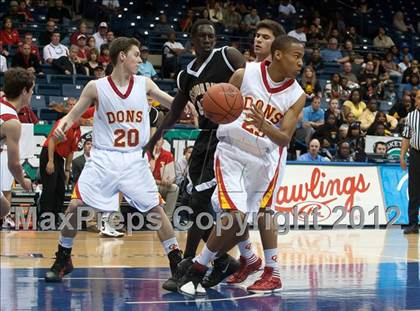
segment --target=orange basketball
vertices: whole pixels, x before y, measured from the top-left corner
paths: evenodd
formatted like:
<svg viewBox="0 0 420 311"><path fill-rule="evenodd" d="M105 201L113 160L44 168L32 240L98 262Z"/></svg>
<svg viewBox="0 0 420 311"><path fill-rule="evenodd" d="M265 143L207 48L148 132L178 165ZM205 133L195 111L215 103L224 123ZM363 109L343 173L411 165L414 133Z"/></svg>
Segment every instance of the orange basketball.
<svg viewBox="0 0 420 311"><path fill-rule="evenodd" d="M208 89L203 98L202 103L205 116L213 122L219 124L225 124L230 123L234 121L239 117L243 110L244 105L243 98L241 93L236 87L231 84L227 83L220 83L215 85L214 85Z"/></svg>

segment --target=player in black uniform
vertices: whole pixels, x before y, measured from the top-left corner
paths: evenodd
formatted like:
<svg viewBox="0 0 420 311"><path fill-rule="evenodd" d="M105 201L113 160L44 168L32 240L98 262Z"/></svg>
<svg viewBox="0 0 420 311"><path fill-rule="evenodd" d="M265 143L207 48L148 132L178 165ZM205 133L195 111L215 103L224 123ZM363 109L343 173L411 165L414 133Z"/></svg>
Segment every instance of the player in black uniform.
<svg viewBox="0 0 420 311"><path fill-rule="evenodd" d="M202 212L212 212L211 197L215 189L216 182L213 167L214 154L218 141L216 137L217 125L205 117L201 103L202 97L210 86L217 83L228 82L235 70L244 66L245 60L243 56L236 48L226 47L215 49L216 37L214 24L208 20L201 19L196 21L192 27L191 34L197 57L187 65L186 69L180 72L177 77L178 92L175 97L170 110L161 125L145 147L146 150L153 150L154 146L165 130L169 129L176 123L188 101L192 102L199 113L199 126L201 130L194 146L190 161L189 173L193 186L190 205L194 212L193 224L188 232L186 248L184 254L184 258L192 258L196 255L196 251L201 239L206 240L212 230L201 230L195 222L196 216ZM214 271L221 280L239 269L239 262L226 253L214 261ZM175 277L168 280L163 286L166 290L177 291Z"/></svg>

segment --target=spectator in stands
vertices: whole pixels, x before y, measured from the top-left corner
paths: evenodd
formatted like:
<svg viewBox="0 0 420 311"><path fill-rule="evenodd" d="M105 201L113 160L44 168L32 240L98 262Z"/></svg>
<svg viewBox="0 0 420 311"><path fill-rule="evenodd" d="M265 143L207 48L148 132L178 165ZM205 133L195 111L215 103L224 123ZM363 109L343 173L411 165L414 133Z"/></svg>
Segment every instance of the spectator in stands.
<svg viewBox="0 0 420 311"><path fill-rule="evenodd" d="M19 0L19 5L17 10L17 14L22 16L24 22L33 22L34 20L31 12L27 5L25 0L21 0L20 2Z"/></svg>
<svg viewBox="0 0 420 311"><path fill-rule="evenodd" d="M54 61L52 60L58 59L62 57L66 57L69 55L69 51L67 47L60 43L61 36L59 32L55 30L52 34L50 44L46 45L43 50L43 57L45 62L50 64Z"/></svg>
<svg viewBox="0 0 420 311"><path fill-rule="evenodd" d="M49 7L47 15L47 19L52 20L57 23L60 24L67 24L72 18L70 13L68 9L63 6L63 1L61 0L55 0L55 6L51 7Z"/></svg>
<svg viewBox="0 0 420 311"><path fill-rule="evenodd" d="M301 81L300 83L306 94L308 100L316 96L321 98L322 96L322 91L313 68L307 65L304 69Z"/></svg>
<svg viewBox="0 0 420 311"><path fill-rule="evenodd" d="M12 19L14 21L19 23L21 22L25 22L25 16L19 12L19 5L17 1L10 1L10 6L9 13L8 11L5 15Z"/></svg>
<svg viewBox="0 0 420 311"><path fill-rule="evenodd" d="M97 79L105 77L105 71L102 65L100 65L96 67L93 71L95 79Z"/></svg>
<svg viewBox="0 0 420 311"><path fill-rule="evenodd" d="M398 99L398 95L395 88L395 84L392 82L385 84L383 88L384 90L381 99L390 102L392 102L393 106L397 103Z"/></svg>
<svg viewBox="0 0 420 311"><path fill-rule="evenodd" d="M410 59L409 55L405 55L401 58L401 61L398 65L398 66L400 70L400 71L404 73L404 72L408 67L409 69L410 63Z"/></svg>
<svg viewBox="0 0 420 311"><path fill-rule="evenodd" d="M111 60L109 46L108 44L104 44L101 46L99 60L99 64L100 63L104 66L106 66L111 63Z"/></svg>
<svg viewBox="0 0 420 311"><path fill-rule="evenodd" d="M50 20L48 20L46 24L46 28L44 32L42 32L40 36L38 41L40 45L40 46L44 46L48 45L51 41L51 38L54 32L56 32L56 24L54 21Z"/></svg>
<svg viewBox="0 0 420 311"><path fill-rule="evenodd" d="M397 119L400 125L404 125L408 114L410 112L414 109L414 106L411 100L411 96L409 95L404 95L402 98L401 102L399 102L392 107L389 113L392 116Z"/></svg>
<svg viewBox="0 0 420 311"><path fill-rule="evenodd" d="M99 56L99 51L95 48L91 50L89 54L87 64L86 62L84 66L88 69L88 75L93 76L94 74L94 69L98 67L103 65L98 62Z"/></svg>
<svg viewBox="0 0 420 311"><path fill-rule="evenodd" d="M184 32L189 33L192 25L195 19L195 14L193 10L192 9L188 9L186 16L180 22L180 28L182 32Z"/></svg>
<svg viewBox="0 0 420 311"><path fill-rule="evenodd" d="M173 29L169 23L167 22L167 18L166 14L162 14L159 16L159 20L156 24L154 28L154 31L159 34L161 34L162 37L166 37L167 39L167 35L172 32L173 32Z"/></svg>
<svg viewBox="0 0 420 311"><path fill-rule="evenodd" d="M72 178L75 184L77 182L87 160L90 158L91 154L92 142L92 138L87 138L84 143L83 148L83 154L75 158L72 162Z"/></svg>
<svg viewBox="0 0 420 311"><path fill-rule="evenodd" d="M17 29L13 28L13 23L11 17L7 17L3 19L3 28L0 32L0 41L1 41L3 45L9 45L7 46L14 45L18 45L20 42L20 38Z"/></svg>
<svg viewBox="0 0 420 311"><path fill-rule="evenodd" d="M345 141L344 141L340 143L339 144L338 149L336 155L334 156L332 161L335 162L352 162L354 161L351 155L351 151L349 143Z"/></svg>
<svg viewBox="0 0 420 311"><path fill-rule="evenodd" d="M367 109L364 110L360 118L361 125L361 129L365 131L369 128L372 123L374 122L376 115L378 112L377 100L373 98L372 98L368 101L367 105ZM386 122L390 124L390 129L393 130L397 127L398 123L397 119L389 115L386 115Z"/></svg>
<svg viewBox="0 0 420 311"><path fill-rule="evenodd" d="M300 155L297 161L317 162L322 162L329 161L328 159L323 157L319 155L320 147L320 143L318 139L315 138L310 141L309 145L309 149L307 153Z"/></svg>
<svg viewBox="0 0 420 311"><path fill-rule="evenodd" d="M193 148L193 146L188 146L190 147L185 147L183 152L183 156L180 160L176 162L175 167L176 180L176 184L181 188L181 184L187 179L188 175L188 169L189 161Z"/></svg>
<svg viewBox="0 0 420 311"><path fill-rule="evenodd" d="M394 16L393 19L393 26L396 31L403 33L411 32L415 32L414 27L410 24L407 25L404 20L404 15L402 11L397 11Z"/></svg>
<svg viewBox="0 0 420 311"><path fill-rule="evenodd" d="M236 4L231 2L228 7L227 11L223 14L223 22L224 26L232 32L234 32L239 29L239 26L242 19L241 15L236 11Z"/></svg>
<svg viewBox="0 0 420 311"><path fill-rule="evenodd" d="M30 72L34 74L36 74L40 72L41 71L39 62L37 58L34 54L31 53L31 46L26 43L22 45L22 51L16 53L12 60L12 67L21 67L28 70Z"/></svg>
<svg viewBox="0 0 420 311"><path fill-rule="evenodd" d="M351 112L346 113L348 114L344 114L343 122L342 123L339 127L339 141L340 141L344 140L347 136L348 128L349 130L350 124L351 124L355 122L354 114Z"/></svg>
<svg viewBox="0 0 420 311"><path fill-rule="evenodd" d="M243 54L244 57L246 62L248 63L249 62L254 62L255 60L255 59L251 54L250 50L246 49L245 49L242 54Z"/></svg>
<svg viewBox="0 0 420 311"><path fill-rule="evenodd" d="M387 52L392 54L392 61L397 64L399 63L400 59L400 52L398 47L394 45L395 46L393 46L388 50L389 51Z"/></svg>
<svg viewBox="0 0 420 311"><path fill-rule="evenodd" d="M115 38L114 32L109 30L108 30L106 34L107 43L110 47L110 45Z"/></svg>
<svg viewBox="0 0 420 311"><path fill-rule="evenodd" d="M295 14L296 14L296 10L292 3L291 4L291 0L281 0L278 9L280 19L281 18L283 18L287 20L291 20L293 19Z"/></svg>
<svg viewBox="0 0 420 311"><path fill-rule="evenodd" d="M379 154L386 155L387 151L387 148L385 143L381 141L375 142L373 151L375 154Z"/></svg>
<svg viewBox="0 0 420 311"><path fill-rule="evenodd" d="M361 116L363 112L366 108L366 104L362 101L361 100L360 90L359 89L355 89L351 91L351 93L349 99L344 102L343 106L343 110L345 115L349 112L352 112L356 121L359 121Z"/></svg>
<svg viewBox="0 0 420 311"><path fill-rule="evenodd" d="M80 34L77 38L77 45L79 49L78 55L77 55L81 63L85 64L88 60L88 56L90 52L89 48L86 45L87 38L86 37L84 34Z"/></svg>
<svg viewBox="0 0 420 311"><path fill-rule="evenodd" d="M201 18L205 19L210 20L209 13L208 9L204 9L201 13L200 19Z"/></svg>
<svg viewBox="0 0 420 311"><path fill-rule="evenodd" d="M342 77L344 78L341 78L342 95L341 99L343 100L347 100L350 96L350 94L353 89L357 89L359 86L359 85L351 81L349 81L346 77Z"/></svg>
<svg viewBox="0 0 420 311"><path fill-rule="evenodd" d="M328 44L328 48L324 49L321 50L321 55L322 59L326 62L337 62L343 58L342 52L338 50L338 43L337 39L333 38L330 38Z"/></svg>
<svg viewBox="0 0 420 311"><path fill-rule="evenodd" d="M91 52L92 49L95 49L99 52L99 49L96 49L96 45L96 41L95 37L91 36L88 36L87 39L87 46Z"/></svg>
<svg viewBox="0 0 420 311"><path fill-rule="evenodd" d="M362 134L359 122L355 122L351 124L350 125L347 133L346 140L349 143L352 155L352 158L357 162L365 162L366 160L366 154L364 150L365 148L365 140Z"/></svg>
<svg viewBox="0 0 420 311"><path fill-rule="evenodd" d="M98 31L97 32L93 34L93 36L95 39L95 47L99 52L101 49L101 47L102 45L107 43L107 40L106 35L108 30L108 26L106 22L101 22L98 27Z"/></svg>
<svg viewBox="0 0 420 311"><path fill-rule="evenodd" d="M178 60L179 55L184 52L184 48L182 44L176 41L176 33L172 30L168 35L168 41L164 43L163 48L163 56L164 60L162 65L163 75L166 78L173 78L177 70Z"/></svg>
<svg viewBox="0 0 420 311"><path fill-rule="evenodd" d="M387 49L395 45L392 39L387 35L386 34L384 27L379 27L378 31L378 35L374 38L373 42L373 46L376 48L381 49Z"/></svg>
<svg viewBox="0 0 420 311"><path fill-rule="evenodd" d="M189 102L185 107L178 122L177 123L181 125L194 128L198 128L199 126L198 118L198 114L193 104Z"/></svg>
<svg viewBox="0 0 420 311"><path fill-rule="evenodd" d="M108 20L114 15L118 14L119 11L120 13L120 5L119 0L102 0L101 4L99 7L100 18L107 20Z"/></svg>
<svg viewBox="0 0 420 311"><path fill-rule="evenodd" d="M366 82L366 81L368 78L372 80L374 82L378 82L379 67L379 63L375 68L373 61L367 61L365 66L362 70L358 78L358 82L359 81L361 85Z"/></svg>
<svg viewBox="0 0 420 311"><path fill-rule="evenodd" d="M36 44L34 44L33 40L33 36L32 34L27 32L24 36L23 44L27 44L30 46L31 50L31 54L35 55L38 61L41 61L41 56L38 48ZM23 48L22 45L21 45L18 50L18 52L22 52Z"/></svg>
<svg viewBox="0 0 420 311"><path fill-rule="evenodd" d="M407 84L404 85L403 90L407 90L411 91L411 90L420 88L419 79L419 73L415 73L411 74L410 78Z"/></svg>
<svg viewBox="0 0 420 311"><path fill-rule="evenodd" d="M355 26L349 26L346 33L345 34L344 39L345 41L349 41L354 44L358 44L361 42L360 35L358 34Z"/></svg>
<svg viewBox="0 0 420 311"><path fill-rule="evenodd" d="M296 138L299 140L304 141L307 145L312 135L320 126L324 124L324 111L320 108L321 104L321 98L317 96L312 98L311 105L304 108L302 112L299 117L302 122L300 126L296 131Z"/></svg>
<svg viewBox="0 0 420 311"><path fill-rule="evenodd" d="M87 70L82 63L78 57L79 50L78 46L73 45L70 47L70 51L68 56L61 56L60 58L52 60L52 66L56 68L63 74L68 75L72 75L77 74L86 75L88 74Z"/></svg>
<svg viewBox="0 0 420 311"><path fill-rule="evenodd" d="M343 58L338 61L341 63L350 62L358 65L363 63L364 61L363 57L355 52L353 48L353 44L352 41L348 40L345 41L344 50L343 49L342 52Z"/></svg>
<svg viewBox="0 0 420 311"><path fill-rule="evenodd" d="M7 61L6 57L0 54L0 72L6 72L8 68L7 67Z"/></svg>
<svg viewBox="0 0 420 311"><path fill-rule="evenodd" d="M391 134L391 128L392 126L390 122L388 122L387 116L384 112L378 111L375 116L374 122L371 124L367 130L367 134L369 135L386 136L390 136ZM383 125L383 130L382 129L379 125ZM379 130L378 132L378 126Z"/></svg>
<svg viewBox="0 0 420 311"><path fill-rule="evenodd" d="M409 59L409 61L412 61L413 59L413 55L410 53L409 46L406 42L403 42L401 45L401 51L399 57L399 61L401 62L406 55Z"/></svg>
<svg viewBox="0 0 420 311"><path fill-rule="evenodd" d="M249 30L255 30L257 25L260 20L260 18L259 16L256 8L252 8L250 13L245 16L244 21L245 24Z"/></svg>
<svg viewBox="0 0 420 311"><path fill-rule="evenodd" d="M306 33L308 45L314 46L318 46L326 41L323 34L317 26L313 24L311 24L309 28L309 30L307 34Z"/></svg>
<svg viewBox="0 0 420 311"><path fill-rule="evenodd" d="M329 141L330 147L335 148L339 140L338 133L339 132L337 124L338 124L338 121L334 114L328 114L328 116L325 120L325 124L319 127L317 131L313 134L313 138L317 138L320 141L324 140L322 139L326 139Z"/></svg>
<svg viewBox="0 0 420 311"><path fill-rule="evenodd" d="M87 25L85 21L81 21L79 25L79 26L78 30L71 35L70 40L70 44L72 44L76 45L79 37L80 35L84 35L86 39L88 35L87 29Z"/></svg>
<svg viewBox="0 0 420 311"><path fill-rule="evenodd" d="M336 121L336 125L339 126L343 123L343 117L342 112L340 108L340 104L338 99L336 98L332 98L329 102L328 107L324 114L324 119L326 124L329 115L333 115Z"/></svg>
<svg viewBox="0 0 420 311"><path fill-rule="evenodd" d="M304 25L302 22L298 22L295 27L296 28L292 30L287 34L297 39L302 42L306 43L307 40L306 35L304 31Z"/></svg>
<svg viewBox="0 0 420 311"><path fill-rule="evenodd" d="M164 209L169 219L172 219L173 213L175 208L178 195L179 189L175 182L176 177L175 172L174 156L171 152L166 150L163 148L164 140L162 137L156 144L153 153L154 159L150 159L150 163L153 173L154 177L158 186L159 192L162 196L166 203Z"/></svg>
<svg viewBox="0 0 420 311"><path fill-rule="evenodd" d="M410 78L411 74L414 73L420 74L419 71L418 64L418 60L414 59L413 59L410 64L409 68L406 69L403 74L402 83L408 83Z"/></svg>
<svg viewBox="0 0 420 311"><path fill-rule="evenodd" d="M211 21L216 25L221 25L223 21L223 12L219 2L218 1L214 1L216 2L211 3L208 8L209 12L209 16L210 20Z"/></svg>
<svg viewBox="0 0 420 311"><path fill-rule="evenodd" d="M140 50L141 52L141 57L142 61L139 65L138 70L138 74L151 78L157 78L157 74L154 68L152 63L149 61L148 62L149 50L147 46L142 46Z"/></svg>
<svg viewBox="0 0 420 311"><path fill-rule="evenodd" d="M322 58L321 57L319 48L314 48L312 53L307 63L308 63L308 65L312 67L318 75L322 73L324 68L324 62Z"/></svg>
<svg viewBox="0 0 420 311"><path fill-rule="evenodd" d="M334 98L338 99L343 97L343 88L341 84L341 77L339 73L333 73L330 78L329 82L325 85L324 92L325 97L329 99L333 99Z"/></svg>
<svg viewBox="0 0 420 311"><path fill-rule="evenodd" d="M340 74L342 78L343 77L347 78L348 80L353 82L358 83L358 80L355 74L353 73L352 68L352 64L349 62L345 62L343 65L343 72Z"/></svg>

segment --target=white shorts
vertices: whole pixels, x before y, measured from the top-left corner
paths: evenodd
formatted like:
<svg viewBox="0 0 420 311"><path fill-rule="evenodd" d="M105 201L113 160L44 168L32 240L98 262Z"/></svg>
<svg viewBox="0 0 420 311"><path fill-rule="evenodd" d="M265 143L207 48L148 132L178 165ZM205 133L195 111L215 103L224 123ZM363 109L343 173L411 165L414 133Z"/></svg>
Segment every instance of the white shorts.
<svg viewBox="0 0 420 311"><path fill-rule="evenodd" d="M7 150L2 150L0 153L0 170L1 174L0 183L0 192L3 191L11 191L12 186L14 178L8 168L8 163Z"/></svg>
<svg viewBox="0 0 420 311"><path fill-rule="evenodd" d="M281 156L279 149L277 149L272 152L261 157L258 157L240 149L240 148L224 142L219 142L215 155L215 173L217 185L212 197L212 202L214 209L218 212L230 210L238 210L246 214L251 213L256 213L261 208L271 207L273 193L279 173L279 168Z"/></svg>
<svg viewBox="0 0 420 311"><path fill-rule="evenodd" d="M86 204L96 209L106 211L117 211L119 207L119 191L123 194L129 204L142 212L146 212L162 203L157 186L149 166L147 158L143 158L141 151L131 152L124 152L103 150L91 148L91 156L87 161L76 185L72 195L72 199L80 199Z"/></svg>

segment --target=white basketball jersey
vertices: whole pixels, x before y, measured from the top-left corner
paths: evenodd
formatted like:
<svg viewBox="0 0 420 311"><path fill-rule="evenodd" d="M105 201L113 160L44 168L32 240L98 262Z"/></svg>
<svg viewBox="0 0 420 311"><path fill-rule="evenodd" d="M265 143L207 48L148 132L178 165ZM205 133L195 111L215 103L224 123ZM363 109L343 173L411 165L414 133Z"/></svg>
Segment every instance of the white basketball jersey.
<svg viewBox="0 0 420 311"><path fill-rule="evenodd" d="M11 119L17 119L18 121L18 115L15 107L4 99L5 98L0 98L0 126L7 121ZM4 145L5 143L5 137L0 137L0 150L2 149L6 149Z"/></svg>
<svg viewBox="0 0 420 311"><path fill-rule="evenodd" d="M94 115L92 141L94 148L109 150L115 150L123 152L140 151L150 138L149 107L146 94L146 81L145 77L133 75L130 79L128 87L124 95L121 93L110 76L99 79L95 82L98 95L98 105Z"/></svg>
<svg viewBox="0 0 420 311"><path fill-rule="evenodd" d="M250 111L251 104L255 104L265 113L265 118L275 126L279 128L284 115L289 109L300 98L304 92L296 80L292 79L288 79L280 83L274 83L268 75L267 68L270 63L269 61L264 61L260 63L247 63L245 70L241 88L241 92L244 99L244 109L241 115L234 122L227 124L219 125L217 133L219 140L232 144L246 151L256 154L261 154L270 152L279 147L254 126L246 123L246 116Z"/></svg>

